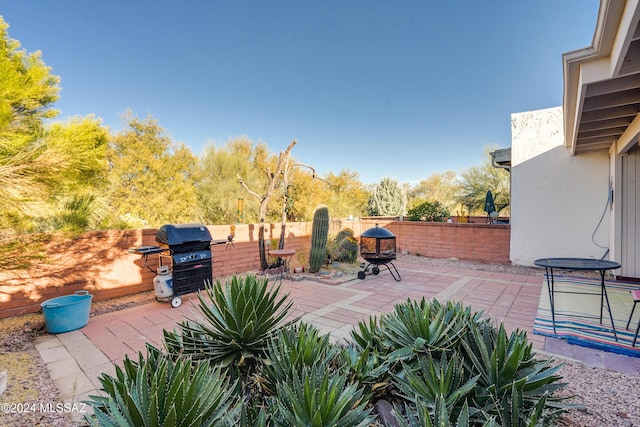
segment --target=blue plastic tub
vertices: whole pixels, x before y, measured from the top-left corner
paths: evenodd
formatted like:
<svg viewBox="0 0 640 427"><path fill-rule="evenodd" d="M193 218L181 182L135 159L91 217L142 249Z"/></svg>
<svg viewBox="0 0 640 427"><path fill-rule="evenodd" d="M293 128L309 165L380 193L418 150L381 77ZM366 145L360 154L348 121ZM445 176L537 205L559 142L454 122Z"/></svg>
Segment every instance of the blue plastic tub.
<svg viewBox="0 0 640 427"><path fill-rule="evenodd" d="M81 290L72 295L58 297L42 302L41 306L44 316L46 327L49 333L55 334L60 333L67 332L81 328L88 323L92 298L88 291Z"/></svg>

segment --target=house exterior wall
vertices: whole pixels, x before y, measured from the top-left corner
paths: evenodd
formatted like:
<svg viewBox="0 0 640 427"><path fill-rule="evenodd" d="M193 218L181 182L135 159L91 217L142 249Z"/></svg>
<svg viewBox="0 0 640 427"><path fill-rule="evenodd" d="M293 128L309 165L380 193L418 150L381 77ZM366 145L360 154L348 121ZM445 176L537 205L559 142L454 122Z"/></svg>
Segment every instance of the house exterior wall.
<svg viewBox="0 0 640 427"><path fill-rule="evenodd" d="M580 154L572 156L564 144L562 107L512 114L511 220L511 236L510 253L512 263L522 265L532 265L535 259L546 257L603 257L610 246L612 212L607 203L609 191L609 155L607 151Z"/></svg>

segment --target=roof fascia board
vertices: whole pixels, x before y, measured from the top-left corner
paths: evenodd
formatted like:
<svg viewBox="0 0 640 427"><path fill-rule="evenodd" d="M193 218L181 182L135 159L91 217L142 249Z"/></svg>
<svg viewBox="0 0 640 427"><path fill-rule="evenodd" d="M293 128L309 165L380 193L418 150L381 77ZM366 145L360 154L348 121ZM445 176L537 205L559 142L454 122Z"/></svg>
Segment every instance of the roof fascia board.
<svg viewBox="0 0 640 427"><path fill-rule="evenodd" d="M619 75L624 62L625 56L633 39L634 33L638 23L638 18L640 13L639 0L627 0L625 5L615 36L613 45L611 49L611 63L612 67L611 74L612 77Z"/></svg>
<svg viewBox="0 0 640 427"><path fill-rule="evenodd" d="M581 64L579 68L579 84L584 86L585 85L602 81L607 80L611 78L611 66L610 57L602 58Z"/></svg>
<svg viewBox="0 0 640 427"><path fill-rule="evenodd" d="M625 131L615 143L615 148L616 154L621 154L625 153L638 141L638 137L640 133L640 113L634 119L631 124L627 127Z"/></svg>
<svg viewBox="0 0 640 427"><path fill-rule="evenodd" d="M572 155L575 154L576 143L578 122L582 111L582 101L585 95L586 85L589 83L606 79L610 69L607 59L601 59L597 61L588 63L579 61L571 62L565 60L564 64L565 72L565 79L563 105L563 117L565 137L565 144L570 150ZM593 58L597 57L594 47L589 47L581 50L583 57L588 56ZM571 53L576 53L579 51L575 51Z"/></svg>

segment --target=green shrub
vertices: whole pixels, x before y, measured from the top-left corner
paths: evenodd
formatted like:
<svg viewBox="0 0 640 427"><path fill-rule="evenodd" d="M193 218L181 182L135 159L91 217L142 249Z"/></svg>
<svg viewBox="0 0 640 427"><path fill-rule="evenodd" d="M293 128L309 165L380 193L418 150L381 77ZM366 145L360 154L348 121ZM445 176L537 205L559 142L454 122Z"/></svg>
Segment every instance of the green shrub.
<svg viewBox="0 0 640 427"><path fill-rule="evenodd" d="M426 201L408 210L407 214L409 221L419 221L442 222L450 216L449 210L438 201L430 202Z"/></svg>

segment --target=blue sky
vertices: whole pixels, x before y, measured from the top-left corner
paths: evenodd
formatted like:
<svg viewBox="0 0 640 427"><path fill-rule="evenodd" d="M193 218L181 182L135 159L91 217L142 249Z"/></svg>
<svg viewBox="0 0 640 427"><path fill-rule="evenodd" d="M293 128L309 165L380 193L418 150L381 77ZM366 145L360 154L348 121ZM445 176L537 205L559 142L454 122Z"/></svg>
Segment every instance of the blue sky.
<svg viewBox="0 0 640 427"><path fill-rule="evenodd" d="M28 51L42 50L44 62L61 78L60 120L70 116L94 114L114 131L121 129L121 114L129 108L139 117L154 116L175 141L183 142L199 155L206 144L223 145L228 139L243 135L266 144L276 154L296 138L298 142L292 154L300 162L314 166L320 174L348 169L358 173L363 183L374 183L386 176L414 184L436 172L462 169L482 163L484 146L510 147L510 113L560 106L562 102L562 53L591 45L599 0L452 1L304 0L224 1L114 0L99 2L80 0L31 0L7 2L0 7L0 14L10 26L8 33Z"/></svg>

